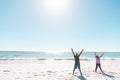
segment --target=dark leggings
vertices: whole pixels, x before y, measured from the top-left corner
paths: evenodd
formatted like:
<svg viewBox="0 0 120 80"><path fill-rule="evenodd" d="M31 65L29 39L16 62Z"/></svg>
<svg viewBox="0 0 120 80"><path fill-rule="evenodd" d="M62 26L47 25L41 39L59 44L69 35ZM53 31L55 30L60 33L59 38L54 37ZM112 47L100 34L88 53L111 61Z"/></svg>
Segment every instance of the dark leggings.
<svg viewBox="0 0 120 80"><path fill-rule="evenodd" d="M98 67L100 68L101 72L103 72L101 68L101 64L96 64L95 72L96 72Z"/></svg>

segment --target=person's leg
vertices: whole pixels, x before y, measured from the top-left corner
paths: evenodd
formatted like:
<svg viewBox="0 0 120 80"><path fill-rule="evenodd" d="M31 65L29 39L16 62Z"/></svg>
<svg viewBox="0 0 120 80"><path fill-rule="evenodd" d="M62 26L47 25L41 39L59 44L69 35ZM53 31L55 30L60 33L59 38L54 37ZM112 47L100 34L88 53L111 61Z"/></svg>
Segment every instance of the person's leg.
<svg viewBox="0 0 120 80"><path fill-rule="evenodd" d="M80 64L77 65L77 66L81 75L82 75L81 68L80 69Z"/></svg>
<svg viewBox="0 0 120 80"><path fill-rule="evenodd" d="M97 72L98 64L96 64L95 71L96 72Z"/></svg>
<svg viewBox="0 0 120 80"><path fill-rule="evenodd" d="M103 72L101 68L101 64L99 64L99 67L102 73L103 73Z"/></svg>
<svg viewBox="0 0 120 80"><path fill-rule="evenodd" d="M75 67L73 70L73 74L74 76Z"/></svg>
<svg viewBox="0 0 120 80"><path fill-rule="evenodd" d="M73 73L73 75L76 68L77 68L76 64L74 66Z"/></svg>
<svg viewBox="0 0 120 80"><path fill-rule="evenodd" d="M78 68L81 75L82 75L81 68L80 67Z"/></svg>

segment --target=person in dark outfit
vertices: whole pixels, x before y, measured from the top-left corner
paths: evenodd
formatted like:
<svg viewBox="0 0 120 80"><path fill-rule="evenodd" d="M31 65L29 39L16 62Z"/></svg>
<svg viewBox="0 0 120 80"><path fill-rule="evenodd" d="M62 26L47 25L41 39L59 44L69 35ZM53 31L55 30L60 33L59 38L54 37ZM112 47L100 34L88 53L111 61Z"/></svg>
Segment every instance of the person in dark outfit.
<svg viewBox="0 0 120 80"><path fill-rule="evenodd" d="M73 54L75 61L73 72L73 75L76 68L78 68L80 72L81 76L82 74L80 66L80 59L79 58L81 54L82 54L84 49L83 48L79 54L77 52L76 55L71 47L71 50Z"/></svg>

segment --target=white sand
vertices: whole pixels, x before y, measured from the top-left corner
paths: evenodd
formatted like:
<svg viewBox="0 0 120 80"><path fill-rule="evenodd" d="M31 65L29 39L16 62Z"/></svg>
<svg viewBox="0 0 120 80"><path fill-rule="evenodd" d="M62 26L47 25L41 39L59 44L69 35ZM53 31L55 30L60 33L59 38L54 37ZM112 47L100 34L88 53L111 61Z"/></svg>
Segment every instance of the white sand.
<svg viewBox="0 0 120 80"><path fill-rule="evenodd" d="M94 60L86 61L81 60L81 67L83 75L84 76L80 76L78 69L77 68L74 75L72 75L73 65L74 67L74 61L72 60L0 60L0 80L120 80L120 60L102 60L102 67L105 74L101 74L99 68L97 73L94 72L95 65Z"/></svg>

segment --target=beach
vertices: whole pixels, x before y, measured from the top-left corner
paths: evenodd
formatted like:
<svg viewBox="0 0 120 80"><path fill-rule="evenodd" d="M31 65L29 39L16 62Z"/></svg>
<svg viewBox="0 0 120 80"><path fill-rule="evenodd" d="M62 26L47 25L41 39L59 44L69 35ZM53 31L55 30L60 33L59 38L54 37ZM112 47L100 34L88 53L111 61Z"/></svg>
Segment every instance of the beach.
<svg viewBox="0 0 120 80"><path fill-rule="evenodd" d="M83 76L82 74L82 77L79 73L78 69L76 69L74 76L72 73L74 65L74 60L72 59L1 59L0 62L0 80L120 80L120 63L119 65L120 59L103 59L101 60L102 64L102 68L104 72L104 74L100 72L99 67L97 72L98 73L94 72L95 64L95 60L93 59L89 60L80 60L81 64L80 64Z"/></svg>
<svg viewBox="0 0 120 80"><path fill-rule="evenodd" d="M0 0L0 80L120 80L120 0ZM97 73L96 71L97 68Z"/></svg>

